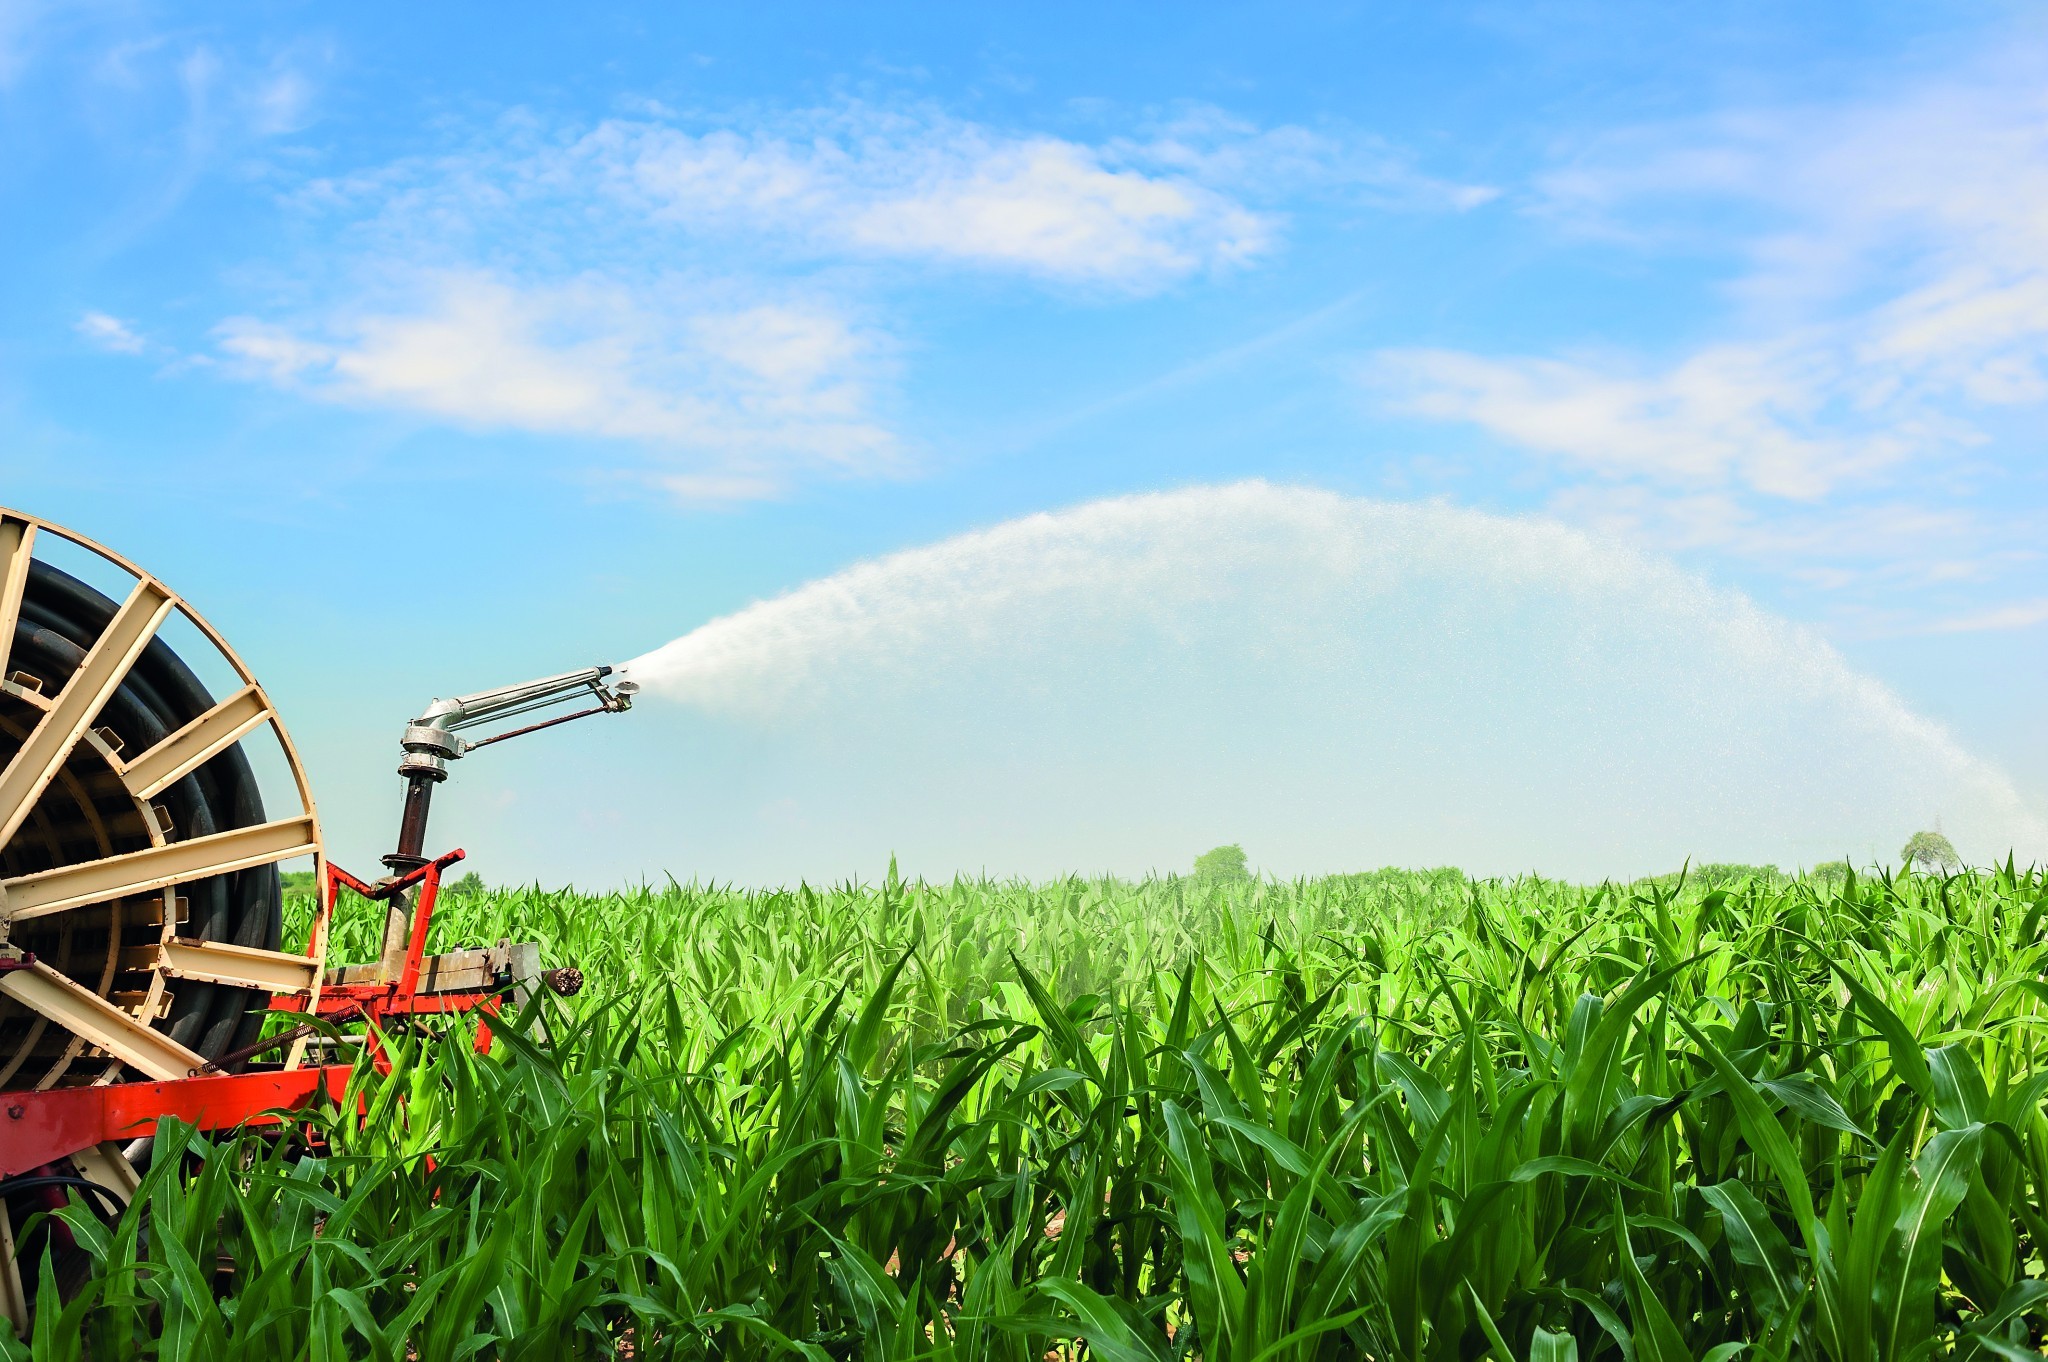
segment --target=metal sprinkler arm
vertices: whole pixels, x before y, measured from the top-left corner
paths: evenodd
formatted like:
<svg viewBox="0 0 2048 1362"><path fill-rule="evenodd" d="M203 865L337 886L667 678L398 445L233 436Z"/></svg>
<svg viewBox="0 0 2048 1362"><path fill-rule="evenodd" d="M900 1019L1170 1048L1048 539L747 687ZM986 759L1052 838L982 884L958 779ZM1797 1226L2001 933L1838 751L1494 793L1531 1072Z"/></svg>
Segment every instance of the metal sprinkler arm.
<svg viewBox="0 0 2048 1362"><path fill-rule="evenodd" d="M401 741L404 754L398 773L408 781L397 850L383 858L384 864L400 875L426 863L423 848L432 787L447 778L447 763L486 745L598 713L620 713L629 709L638 686L629 680L606 684L614 668L599 666L447 699L437 698L405 728ZM474 740L458 737L455 732L537 711L585 696L597 702L586 708Z"/></svg>
<svg viewBox="0 0 2048 1362"><path fill-rule="evenodd" d="M432 702L414 724L430 724L447 730L459 729L553 704L575 695L590 693L617 704L604 704L603 709L622 709L629 706L630 688L621 696L604 686L604 679L614 671L610 666L598 666L577 671Z"/></svg>

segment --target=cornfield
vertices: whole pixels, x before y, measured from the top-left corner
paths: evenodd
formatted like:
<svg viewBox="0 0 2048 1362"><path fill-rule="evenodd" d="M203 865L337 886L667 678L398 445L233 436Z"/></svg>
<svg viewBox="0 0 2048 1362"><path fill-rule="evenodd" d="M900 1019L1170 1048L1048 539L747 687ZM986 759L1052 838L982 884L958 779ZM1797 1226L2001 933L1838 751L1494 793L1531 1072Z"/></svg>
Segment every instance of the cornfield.
<svg viewBox="0 0 2048 1362"><path fill-rule="evenodd" d="M479 1059L464 1032L393 1037L393 1072L359 1066L353 1103L291 1137L162 1135L142 1192L123 1214L77 1203L58 1213L93 1264L82 1288L40 1290L31 1340L0 1351L34 1358L419 1359L604 1357L1309 1362L1313 1359L1868 1359L2039 1357L2048 1311L2046 875L2010 869L1949 877L1681 878L1599 888L1400 871L1299 882L901 883L771 892L680 885L616 895L488 891L449 898L435 927L448 943L530 938L593 981L578 998L532 1003ZM375 912L345 913L344 959L374 955Z"/></svg>

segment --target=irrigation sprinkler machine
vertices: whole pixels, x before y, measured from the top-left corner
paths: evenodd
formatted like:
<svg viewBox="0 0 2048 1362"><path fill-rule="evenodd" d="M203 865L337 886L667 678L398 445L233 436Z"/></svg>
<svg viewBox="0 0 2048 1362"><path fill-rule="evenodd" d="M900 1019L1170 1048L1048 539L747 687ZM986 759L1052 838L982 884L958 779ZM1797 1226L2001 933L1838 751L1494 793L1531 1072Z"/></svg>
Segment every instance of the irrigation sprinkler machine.
<svg viewBox="0 0 2048 1362"><path fill-rule="evenodd" d="M583 717L627 711L635 687L602 666L432 703L402 730L403 812L382 877L362 880L328 860L310 784L282 719L252 671L191 606L156 578L112 551L48 522L0 507L0 1201L0 1308L22 1329L42 1256L77 1252L62 1221L34 1216L84 1197L109 1214L134 1196L159 1122L172 1117L201 1129L293 1125L294 1114L341 1101L359 1055L387 1069L384 1036L467 1014L480 1052L491 1046L490 1018L541 988L570 995L583 981L574 968L544 969L536 944L505 941L428 956L425 949L442 877L464 852L426 853L430 801L455 760L491 744ZM373 962L333 965L325 958L342 889L382 907L382 952ZM311 858L317 901L304 953L283 948L281 863ZM286 774L268 782L289 806L267 808L251 759L267 734ZM104 565L89 575L129 579L123 600L44 560L44 551ZM162 634L175 628L195 664L220 679L212 689Z"/></svg>

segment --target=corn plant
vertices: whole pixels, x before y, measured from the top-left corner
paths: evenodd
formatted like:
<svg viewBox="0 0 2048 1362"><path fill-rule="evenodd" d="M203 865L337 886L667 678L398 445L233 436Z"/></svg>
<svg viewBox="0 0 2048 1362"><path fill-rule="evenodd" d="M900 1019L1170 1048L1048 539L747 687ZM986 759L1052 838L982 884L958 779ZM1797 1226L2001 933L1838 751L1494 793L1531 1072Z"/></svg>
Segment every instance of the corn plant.
<svg viewBox="0 0 2048 1362"><path fill-rule="evenodd" d="M29 1338L8 1356L429 1359L587 1357L1331 1362L1335 1359L1829 1359L1835 1362L2040 1356L2048 1317L2048 1088L2047 877L2011 868L1946 877L1723 875L1591 887L1394 872L1293 883L902 883L766 892L681 884L601 897L530 890L456 896L437 925L450 942L526 936L594 981L578 999L535 1001L479 1059L462 1031L391 1038L392 1071L359 1067L350 1099L289 1135L162 1133L140 1194L119 1214L82 1200L57 1212L92 1265L76 1291L45 1283Z"/></svg>

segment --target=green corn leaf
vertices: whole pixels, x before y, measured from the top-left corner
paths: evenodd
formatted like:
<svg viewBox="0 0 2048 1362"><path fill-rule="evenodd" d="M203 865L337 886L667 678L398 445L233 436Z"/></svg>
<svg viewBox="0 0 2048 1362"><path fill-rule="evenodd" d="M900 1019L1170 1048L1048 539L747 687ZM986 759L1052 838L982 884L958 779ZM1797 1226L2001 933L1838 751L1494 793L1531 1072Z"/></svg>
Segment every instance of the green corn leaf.
<svg viewBox="0 0 2048 1362"><path fill-rule="evenodd" d="M1039 1015L1040 1023L1054 1041L1057 1051L1069 1066L1086 1074L1092 1083L1100 1087L1103 1082L1103 1074L1095 1056L1066 1011L1022 961L1012 954L1011 959L1021 982Z"/></svg>
<svg viewBox="0 0 2048 1362"><path fill-rule="evenodd" d="M1650 1189L1601 1164L1565 1155L1545 1155L1526 1160L1514 1167L1507 1180L1517 1184L1526 1183L1548 1174L1593 1178L1605 1182L1613 1182L1637 1191L1646 1192Z"/></svg>
<svg viewBox="0 0 2048 1362"><path fill-rule="evenodd" d="M1643 1362L1694 1362L1676 1324L1643 1275L1633 1253L1626 1214L1618 1190L1611 1192L1610 1201L1615 1228L1617 1257L1634 1324L1632 1335L1637 1357Z"/></svg>
<svg viewBox="0 0 2048 1362"><path fill-rule="evenodd" d="M1785 1313L1799 1294L1792 1251L1785 1237L1745 1184L1736 1179L1698 1188L1700 1194L1721 1217L1724 1234L1736 1263L1751 1270L1752 1287L1773 1314Z"/></svg>
<svg viewBox="0 0 2048 1362"><path fill-rule="evenodd" d="M1594 1320L1616 1345L1624 1362L1635 1362L1636 1352L1633 1337L1627 1326L1602 1297L1579 1288L1566 1286L1560 1293L1583 1307Z"/></svg>
<svg viewBox="0 0 2048 1362"><path fill-rule="evenodd" d="M1973 1329L1964 1334L1973 1355L1989 1354L2008 1359L2012 1362L2036 1362L2044 1354L2039 1350L2019 1345L2000 1337L1983 1333Z"/></svg>
<svg viewBox="0 0 2048 1362"><path fill-rule="evenodd" d="M1934 1305L1940 1274L1943 1224L1964 1198L1982 1155L1984 1127L1976 1125L1935 1133L1914 1163L1920 1182L1898 1216L1877 1287L1878 1337L1884 1358L1903 1359L1926 1348L1934 1339Z"/></svg>
<svg viewBox="0 0 2048 1362"><path fill-rule="evenodd" d="M1348 1312L1319 1319L1294 1330L1268 1344L1250 1358L1250 1362L1270 1362L1275 1357L1323 1335L1347 1328L1369 1313L1367 1308L1361 1307Z"/></svg>
<svg viewBox="0 0 2048 1362"><path fill-rule="evenodd" d="M1365 1111L1353 1112L1333 1139L1327 1142L1313 1167L1306 1170L1275 1214L1266 1256L1280 1276L1280 1287L1266 1291L1259 1318L1261 1332L1268 1337L1293 1323L1296 1317L1296 1297L1304 1284L1313 1292L1313 1281L1305 1283L1296 1265L1302 1260L1309 1235L1312 1207L1321 1196L1334 1212L1349 1208L1349 1199L1328 1175L1332 1165L1346 1154L1354 1137L1364 1129Z"/></svg>
<svg viewBox="0 0 2048 1362"><path fill-rule="evenodd" d="M374 1356L381 1360L390 1356L390 1350L386 1344L384 1334L367 1303L357 1291L342 1287L330 1287L322 1300L334 1304L346 1318L348 1322L373 1350Z"/></svg>
<svg viewBox="0 0 2048 1362"><path fill-rule="evenodd" d="M901 952L883 975L859 1013L848 1037L845 1052L849 1059L858 1069L865 1070L878 1058L881 1032L898 980L914 953L914 948L907 948Z"/></svg>
<svg viewBox="0 0 2048 1362"><path fill-rule="evenodd" d="M37 1362L77 1362L80 1341L76 1333L66 1328L61 1294L56 1283L53 1255L45 1254L38 1264L39 1277L34 1318L28 1322L34 1343L33 1354ZM12 1342L14 1331L5 1319L0 1319L0 1332ZM18 1273L19 1263L11 1263L6 1266Z"/></svg>
<svg viewBox="0 0 2048 1362"><path fill-rule="evenodd" d="M1091 1354L1108 1362L1164 1362L1166 1353L1139 1336L1105 1297L1080 1282L1051 1276L1038 1282L1038 1289L1062 1304L1074 1315L1079 1335L1088 1343Z"/></svg>
<svg viewBox="0 0 2048 1362"><path fill-rule="evenodd" d="M1926 1052L1933 1093L1932 1103L1939 1121L1946 1129L1957 1129L1991 1120L1991 1099L1981 1071L1966 1047L1959 1044L1948 1044Z"/></svg>
<svg viewBox="0 0 2048 1362"><path fill-rule="evenodd" d="M1397 1340L1406 1355L1416 1356L1421 1350L1426 1284L1423 1264L1429 1251L1438 1241L1438 1228L1432 1188L1437 1161L1448 1139L1455 1112L1447 1108L1433 1123L1410 1168L1400 1218L1393 1224L1387 1248L1387 1289Z"/></svg>
<svg viewBox="0 0 2048 1362"><path fill-rule="evenodd" d="M1260 1147L1280 1169L1297 1178L1308 1176L1312 1167L1307 1155L1290 1140L1272 1129L1232 1115L1213 1115L1209 1118L1212 1125L1218 1125L1244 1137Z"/></svg>
<svg viewBox="0 0 2048 1362"><path fill-rule="evenodd" d="M1836 1245L1847 1241L1839 1261L1842 1310L1840 1343L1844 1356L1872 1355L1878 1335L1877 1307L1878 1279L1886 1249L1892 1239L1894 1223L1907 1192L1906 1180L1913 1138L1912 1126L1902 1127L1872 1167L1857 1201L1853 1227L1845 1221L1833 1232ZM1846 1197L1839 1192L1836 1199L1842 1217L1846 1217Z"/></svg>
<svg viewBox="0 0 2048 1362"><path fill-rule="evenodd" d="M1501 1362L1516 1362L1514 1355L1508 1346L1490 1312L1476 1290L1467 1279L1464 1283L1466 1292L1481 1328L1488 1341L1492 1354Z"/></svg>
<svg viewBox="0 0 2048 1362"><path fill-rule="evenodd" d="M2007 1326L2029 1314L2041 1315L2048 1304L2048 1281L2030 1279L2014 1282L1995 1305L1970 1324L1957 1355L1967 1358L1986 1350L1998 1355L2012 1355L2002 1350L2017 1347L2003 1335ZM2038 1353L2027 1354L2022 1351L2022 1355L2038 1357Z"/></svg>
<svg viewBox="0 0 2048 1362"><path fill-rule="evenodd" d="M1179 1104L1169 1101L1162 1106L1168 1137L1168 1162L1193 1313L1205 1354L1224 1362L1235 1355L1247 1289L1234 1261L1225 1228L1226 1214L1216 1191L1202 1133Z"/></svg>
<svg viewBox="0 0 2048 1362"><path fill-rule="evenodd" d="M1933 1079L1921 1044L1902 1020L1860 981L1837 961L1829 960L1830 964L1856 1002L1858 1008L1886 1042L1894 1069L1900 1080L1930 1103L1934 1097Z"/></svg>
<svg viewBox="0 0 2048 1362"><path fill-rule="evenodd" d="M1721 1079L1734 1107L1745 1140L1771 1171L1785 1193L1809 1257L1809 1268L1815 1275L1816 1297L1821 1319L1823 1341L1831 1350L1839 1346L1841 1306L1826 1234L1815 1213L1811 1189L1803 1169L1782 1128L1749 1079L1690 1022L1681 1017L1674 1017Z"/></svg>
<svg viewBox="0 0 2048 1362"><path fill-rule="evenodd" d="M1757 1087L1774 1095L1799 1117L1815 1124L1856 1136L1874 1145L1876 1141L1853 1121L1837 1100L1810 1075L1800 1074L1777 1079L1758 1079Z"/></svg>
<svg viewBox="0 0 2048 1362"><path fill-rule="evenodd" d="M1640 1008L1662 992L1692 962L1689 958L1658 971L1644 970L1616 1000L1600 1009L1598 1021L1592 1024L1565 1084L1565 1111L1570 1148L1560 1152L1581 1153L1590 1148L1605 1106L1605 1098L1614 1081L1623 1042Z"/></svg>

